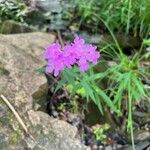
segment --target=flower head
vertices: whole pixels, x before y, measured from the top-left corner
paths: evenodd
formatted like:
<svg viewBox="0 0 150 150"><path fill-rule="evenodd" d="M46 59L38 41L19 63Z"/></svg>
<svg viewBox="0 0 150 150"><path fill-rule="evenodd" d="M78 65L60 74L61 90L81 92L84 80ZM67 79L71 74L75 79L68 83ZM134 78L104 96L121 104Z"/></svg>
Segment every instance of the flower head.
<svg viewBox="0 0 150 150"><path fill-rule="evenodd" d="M52 73L54 70L54 76L58 76L59 72L63 70L64 69L63 58L64 58L63 56L63 52L61 51L61 47L59 43L53 43L52 45L47 48L46 47L46 51L43 56L46 60L47 58L48 63L46 68L46 72L48 73Z"/></svg>
<svg viewBox="0 0 150 150"><path fill-rule="evenodd" d="M98 59L100 56L99 52L96 51L97 47L95 46L85 44L85 41L77 36L76 36L73 42L74 43L69 44L64 46L63 51L60 44L58 43L54 43L47 48L44 50L46 50L43 56L47 61L48 63L46 68L46 72L49 73L50 73L54 72L54 76L58 76L58 74L66 68L70 68L74 65L78 65L80 69L81 72L86 72L84 71L88 70L90 63L96 64Z"/></svg>

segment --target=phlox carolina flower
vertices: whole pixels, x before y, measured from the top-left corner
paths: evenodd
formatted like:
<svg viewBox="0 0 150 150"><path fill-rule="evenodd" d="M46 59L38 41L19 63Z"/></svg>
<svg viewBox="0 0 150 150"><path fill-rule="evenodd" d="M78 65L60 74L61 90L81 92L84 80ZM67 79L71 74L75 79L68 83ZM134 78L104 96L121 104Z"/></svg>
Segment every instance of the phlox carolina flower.
<svg viewBox="0 0 150 150"><path fill-rule="evenodd" d="M47 61L46 72L49 73L54 73L54 76L58 76L60 72L61 72L66 68L72 69L72 66L77 65L82 73L88 70L90 63L96 64L100 56L100 53L96 51L98 47L86 44L85 43L84 39L82 39L77 36L75 36L73 43L65 45L63 49L59 43L54 43L45 49L45 52L43 56Z"/></svg>

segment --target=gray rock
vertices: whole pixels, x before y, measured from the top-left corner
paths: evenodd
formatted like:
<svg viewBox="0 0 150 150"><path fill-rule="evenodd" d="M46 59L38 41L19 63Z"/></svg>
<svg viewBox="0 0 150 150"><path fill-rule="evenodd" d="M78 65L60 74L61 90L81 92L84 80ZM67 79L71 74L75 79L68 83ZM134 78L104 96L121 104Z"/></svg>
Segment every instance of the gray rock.
<svg viewBox="0 0 150 150"><path fill-rule="evenodd" d="M113 150L112 147L113 146L108 146L104 149L107 150Z"/></svg>
<svg viewBox="0 0 150 150"><path fill-rule="evenodd" d="M150 145L150 142L148 141L143 141L139 143L136 145L136 150L142 150L148 146Z"/></svg>
<svg viewBox="0 0 150 150"><path fill-rule="evenodd" d="M141 141L150 140L150 132L145 130L139 130L138 132L138 129L135 133L135 140L137 141Z"/></svg>
<svg viewBox="0 0 150 150"><path fill-rule="evenodd" d="M30 26L19 23L12 20L8 20L4 21L4 22L0 24L0 33L4 34L8 34L21 33L33 32L37 31L37 29L33 27L30 27Z"/></svg>
<svg viewBox="0 0 150 150"><path fill-rule="evenodd" d="M79 140L75 138L77 132L76 128L70 125L65 122L57 120L52 118L44 112L36 111L34 109L34 104L36 104L40 101L42 105L44 104L46 93L47 86L47 82L45 77L36 73L35 71L36 69L46 64L42 57L43 50L42 49L47 46L55 40L54 36L50 34L42 33L35 32L35 33L18 34L10 35L0 35L0 94L3 94L10 102L21 117L28 129L30 134L26 135L23 131L20 125L12 113L6 105L0 98L0 149L5 150L24 150L28 149L33 150L71 150L69 149L78 150L83 150L87 148L81 144Z"/></svg>
<svg viewBox="0 0 150 150"><path fill-rule="evenodd" d="M107 45L107 44L111 44L115 42L114 41L111 35L107 34L94 34L96 35L89 34L85 32L81 32L77 34L79 35L79 37L83 38L88 43L97 45L101 47L103 47ZM130 36L126 37L126 36L120 34L116 34L116 38L119 44L122 49L126 49L135 47L139 47L140 45L140 40L141 39ZM72 39L74 35L73 34L69 32L70 33L63 33L65 38L68 40Z"/></svg>
<svg viewBox="0 0 150 150"><path fill-rule="evenodd" d="M143 141L141 142L140 142L135 145L135 149L138 150L144 150L144 148L148 147L150 144L150 142L148 141ZM123 150L132 150L132 146L130 145L125 145L123 148Z"/></svg>
<svg viewBox="0 0 150 150"><path fill-rule="evenodd" d="M34 93L38 93L38 97L45 92L46 86L46 80L44 76L41 76L37 74L35 70L40 67L41 67L46 64L42 58L43 48L54 41L54 36L49 34L39 33L29 33L27 34L3 35L0 35L0 63L2 67L0 67L1 72L3 72L3 74L0 78L0 94L2 94L7 97L14 106L22 112L26 112L27 110L32 108L33 101L32 96L36 97Z"/></svg>
<svg viewBox="0 0 150 150"><path fill-rule="evenodd" d="M34 141L34 142L31 143L31 139L25 142L29 145L33 145L30 147L34 147L35 150L40 148L44 150L67 150L74 149L72 150L82 149L86 149L80 142L79 140L75 139L75 137L77 133L77 128L68 124L66 122L51 118L46 114L42 112L38 111L37 112L30 110L32 111L28 111L29 119L29 120L34 127L31 126L30 131L30 133L34 136L32 137L36 137ZM37 127L39 128L39 132L35 132L34 128ZM43 124L42 126L40 125ZM40 133L42 132L43 134Z"/></svg>
<svg viewBox="0 0 150 150"><path fill-rule="evenodd" d="M47 12L47 11L52 12L58 12L56 13L61 12L62 8L61 5L61 1L59 0L36 0L36 7L37 7Z"/></svg>

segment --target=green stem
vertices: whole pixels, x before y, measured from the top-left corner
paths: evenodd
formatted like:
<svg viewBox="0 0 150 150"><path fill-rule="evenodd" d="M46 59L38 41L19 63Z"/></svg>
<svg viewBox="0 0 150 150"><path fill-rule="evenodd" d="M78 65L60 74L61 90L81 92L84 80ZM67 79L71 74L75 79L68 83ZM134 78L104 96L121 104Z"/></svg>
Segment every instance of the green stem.
<svg viewBox="0 0 150 150"><path fill-rule="evenodd" d="M126 30L126 34L129 34L130 22L131 10L131 0L129 0L128 3L129 3L128 12L128 18Z"/></svg>
<svg viewBox="0 0 150 150"><path fill-rule="evenodd" d="M130 100L129 101L129 112L130 126L131 137L132 145L132 149L135 150L134 138L133 127L132 114L132 104Z"/></svg>
<svg viewBox="0 0 150 150"><path fill-rule="evenodd" d="M121 48L120 47L118 42L115 36L109 26L102 18L97 15L93 14L95 16L101 20L104 24L110 33L115 43L117 48L118 48L120 56L121 56L121 60L122 59L124 55Z"/></svg>
<svg viewBox="0 0 150 150"><path fill-rule="evenodd" d="M132 150L135 150L134 138L133 129L132 113L132 101L131 88L130 90L131 86L131 79L128 85L128 108L129 106L128 111L128 128L130 128L131 138L132 146Z"/></svg>
<svg viewBox="0 0 150 150"><path fill-rule="evenodd" d="M139 58L142 52L144 45L143 41L142 43L138 54L139 57L137 58ZM150 25L149 25L145 38L142 39L147 39L150 32ZM141 60L141 59L140 58L140 60Z"/></svg>

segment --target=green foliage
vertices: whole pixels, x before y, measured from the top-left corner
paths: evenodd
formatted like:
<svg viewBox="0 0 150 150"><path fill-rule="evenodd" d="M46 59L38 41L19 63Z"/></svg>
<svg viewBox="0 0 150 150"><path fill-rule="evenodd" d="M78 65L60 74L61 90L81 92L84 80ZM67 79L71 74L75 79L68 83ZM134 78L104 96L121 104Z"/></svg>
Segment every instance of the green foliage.
<svg viewBox="0 0 150 150"><path fill-rule="evenodd" d="M113 101L118 110L125 110L127 107L128 113L128 121L127 128L130 129L132 139L132 143L134 143L133 136L132 117L132 111L134 104L135 101L138 101L144 99L146 96L146 92L143 84L141 80L141 75L145 78L146 78L146 74L140 65L139 61L139 58L136 58L136 54L132 59L130 59L124 56L122 59L120 64L115 71L111 71L110 78L112 87L109 88L112 88L111 93L110 95L114 94L114 101ZM112 66L112 70L115 67L117 66ZM128 103L127 104L127 105L124 104Z"/></svg>
<svg viewBox="0 0 150 150"><path fill-rule="evenodd" d="M105 124L98 127L95 127L94 129L94 133L96 137L96 140L98 140L102 142L103 144L107 144L107 137L105 132L110 128L110 125L109 124Z"/></svg>
<svg viewBox="0 0 150 150"><path fill-rule="evenodd" d="M106 94L99 86L97 83L97 79L101 80L100 79L105 77L105 74L99 74L101 73L94 74L94 72L92 71L86 73L83 73L81 74L78 68L74 67L73 69L67 69L62 73L61 80L58 84L55 91L56 91L60 88L65 85L71 85L71 90L72 94L76 94L77 92L83 88L85 91L84 93L87 100L93 100L93 101L98 107L101 112L102 113L103 113L103 109L102 104L103 102L107 104L114 112L119 113L115 106L111 100ZM100 101L101 98L104 101ZM92 70L92 68L90 69Z"/></svg>
<svg viewBox="0 0 150 150"><path fill-rule="evenodd" d="M145 45L150 46L150 39L145 39L143 42Z"/></svg>
<svg viewBox="0 0 150 150"><path fill-rule="evenodd" d="M27 12L27 7L23 1L21 2L22 1L12 0L7 0L0 3L0 19L1 21L8 20L12 19L13 20L20 22L24 22L24 18Z"/></svg>
<svg viewBox="0 0 150 150"><path fill-rule="evenodd" d="M63 112L64 110L65 112L65 103L61 103L63 104L59 104L61 105L57 107L59 108L57 108L58 110Z"/></svg>
<svg viewBox="0 0 150 150"><path fill-rule="evenodd" d="M84 97L85 96L85 92L86 92L84 88L83 87L79 89L76 91L76 95L77 94ZM68 85L67 86L66 88L70 93L73 92L73 88L72 84ZM76 86L77 85L80 83L76 82Z"/></svg>
<svg viewBox="0 0 150 150"><path fill-rule="evenodd" d="M112 49L112 53L107 53L108 55L111 54L110 56L111 58L116 61L104 71L102 72L96 72L94 68L96 67L92 65L88 72L82 73L81 74L79 70L76 66L72 69L67 69L62 73L61 80L58 85L56 89L57 90L62 86L67 85L71 85L71 93L73 94L77 94L77 91L82 88L85 90L85 96L87 100L92 100L97 106L102 114L103 114L104 107L107 106L115 113L120 116L126 111L128 112L128 116L127 129L130 129L131 136L133 147L134 150L134 144L133 131L132 114L134 103L146 98L148 93L144 86L143 82L142 84L142 79L148 80L150 76L150 75L145 69L145 67L141 67L141 63L142 59L141 52L137 53L130 57L123 54L122 50L119 46L114 34L113 33L110 29L108 25L104 22L106 26L110 32L117 46L116 47L118 48L118 52L114 51L114 47L110 45L109 47ZM100 85L103 79L107 80L109 86L105 89L103 89ZM107 49L103 48L101 51L105 52ZM101 62L101 61L96 65L99 66ZM146 40L146 44L148 43Z"/></svg>
<svg viewBox="0 0 150 150"><path fill-rule="evenodd" d="M104 103L111 108L111 110L119 114L120 114L121 110L123 110L122 104L125 96L130 94L131 96L132 94L132 100L131 98L132 103L135 101L141 100L142 98L146 97L144 86L141 81L141 77L148 79L147 74L144 69L140 65L138 55L136 55L131 59L124 55L123 55L118 58L121 58L117 60L115 64L108 68L107 69L106 71L98 73L94 72L93 66L91 67L89 72L83 73L81 74L78 69L78 68L75 67L71 70L67 69L63 72L61 80L58 85L56 89L57 90L64 85L70 85L66 87L71 89L70 90L73 94L77 94L77 91L83 88L85 97L89 100L91 99L98 107L102 114L103 112L103 108L102 103ZM109 81L109 85L108 89L104 90L99 86L102 79L106 79ZM113 100L109 99L111 98L113 94ZM127 100L128 102L128 97Z"/></svg>
<svg viewBox="0 0 150 150"><path fill-rule="evenodd" d="M144 39L143 41L143 45L148 46L148 50L150 47L150 38L148 39ZM149 50L143 55L143 59L144 58L148 60L150 59L150 50ZM149 68L150 70L150 67Z"/></svg>
<svg viewBox="0 0 150 150"><path fill-rule="evenodd" d="M109 25L112 30L112 31L123 32L127 33L132 32L135 36L138 34L141 36L147 32L147 29L150 23L150 17L149 19L150 13L149 9L150 7L150 0L108 0L110 1L104 0L100 0L102 1L96 0L78 0L74 1L70 1L70 7L67 9L71 11L71 14L67 17L69 18L73 21L77 22L78 27L82 26L86 27L90 30L92 29L93 32L98 31L102 26L102 24L101 19L102 19ZM67 16L67 15L69 13L65 13L63 14Z"/></svg>
<svg viewBox="0 0 150 150"><path fill-rule="evenodd" d="M68 110L72 113L76 114L79 113L79 108L77 98L76 96L71 98L73 99L69 102L71 103L60 103L60 104L57 108L58 111L65 112L67 110Z"/></svg>

